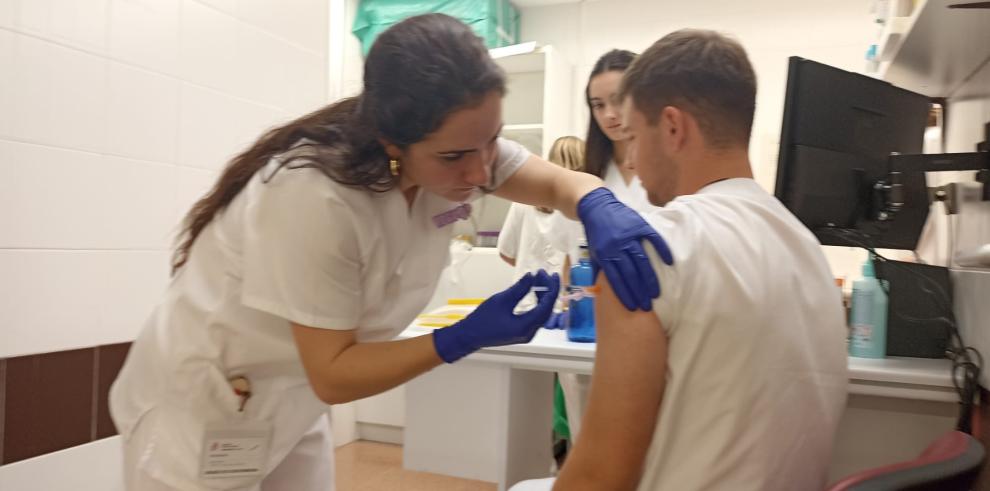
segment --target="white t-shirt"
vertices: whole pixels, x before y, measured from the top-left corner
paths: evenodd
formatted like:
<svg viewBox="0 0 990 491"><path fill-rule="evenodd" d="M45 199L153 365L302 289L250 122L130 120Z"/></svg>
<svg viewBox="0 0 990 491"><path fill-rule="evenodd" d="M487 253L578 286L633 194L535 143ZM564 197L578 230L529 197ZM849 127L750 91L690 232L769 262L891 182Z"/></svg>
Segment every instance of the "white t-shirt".
<svg viewBox="0 0 990 491"><path fill-rule="evenodd" d="M528 272L533 272L544 268L549 274L562 273L566 255L560 248L554 246L551 239L555 222L558 218L553 215L564 216L557 211L546 213L539 211L536 207L514 202L510 207L498 238L498 249L500 253L515 260L514 279L518 279ZM520 302L519 309L525 310L535 305L535 295L528 295Z"/></svg>
<svg viewBox="0 0 990 491"><path fill-rule="evenodd" d="M355 331L360 342L389 340L404 329L426 305L447 262L453 223L438 229L431 218L460 205L421 190L410 207L398 188L382 193L344 186L312 168L275 170L274 158L197 237L188 261L174 279L138 337L111 391L110 408L116 425L126 441L143 414L156 409L155 427L145 461L148 473L180 489L188 489L197 472L204 427L208 421L242 419L273 424L272 447L266 470L270 471L328 407L316 398L309 386L290 329L289 321L318 328ZM492 185L498 186L521 166L529 155L521 145L499 138ZM252 395L241 415L228 379L242 375L250 380Z"/></svg>
<svg viewBox="0 0 990 491"><path fill-rule="evenodd" d="M694 195L679 197L664 207L645 213L645 218L668 242L676 259L673 268L661 264L651 248L647 248L662 283L662 294L653 305L669 338L666 388L639 490L647 491L694 489L748 491L823 489L834 436L845 403L847 386L846 331L839 293L818 241L792 214L751 179L733 179L711 184Z"/></svg>

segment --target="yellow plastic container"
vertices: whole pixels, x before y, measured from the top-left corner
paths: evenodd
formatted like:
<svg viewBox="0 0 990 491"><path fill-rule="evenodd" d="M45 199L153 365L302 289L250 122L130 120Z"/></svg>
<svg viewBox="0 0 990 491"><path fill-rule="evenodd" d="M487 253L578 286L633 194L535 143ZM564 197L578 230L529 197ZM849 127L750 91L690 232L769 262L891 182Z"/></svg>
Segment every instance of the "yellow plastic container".
<svg viewBox="0 0 990 491"><path fill-rule="evenodd" d="M448 299L447 304L450 305L478 305L484 302L485 298L451 298L453 299Z"/></svg>
<svg viewBox="0 0 990 491"><path fill-rule="evenodd" d="M448 319L461 320L467 317L463 314L451 313L445 314L422 314L417 317L423 319Z"/></svg>
<svg viewBox="0 0 990 491"><path fill-rule="evenodd" d="M453 322L449 323L441 322L418 322L417 324L422 327L444 328L450 326L454 324Z"/></svg>

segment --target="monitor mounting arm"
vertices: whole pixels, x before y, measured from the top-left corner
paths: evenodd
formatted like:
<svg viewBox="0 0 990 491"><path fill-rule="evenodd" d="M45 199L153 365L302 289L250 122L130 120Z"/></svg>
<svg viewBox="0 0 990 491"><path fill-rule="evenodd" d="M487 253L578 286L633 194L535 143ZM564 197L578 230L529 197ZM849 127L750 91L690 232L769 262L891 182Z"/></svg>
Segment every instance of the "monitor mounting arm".
<svg viewBox="0 0 990 491"><path fill-rule="evenodd" d="M990 152L981 151L979 152L935 154L902 154L892 153L888 159L890 172L885 178L876 182L873 187L874 210L876 210L875 220L888 221L893 219L896 214L904 205L904 192L901 177L904 172L950 171L977 170L976 180L983 184L982 199L990 202Z"/></svg>

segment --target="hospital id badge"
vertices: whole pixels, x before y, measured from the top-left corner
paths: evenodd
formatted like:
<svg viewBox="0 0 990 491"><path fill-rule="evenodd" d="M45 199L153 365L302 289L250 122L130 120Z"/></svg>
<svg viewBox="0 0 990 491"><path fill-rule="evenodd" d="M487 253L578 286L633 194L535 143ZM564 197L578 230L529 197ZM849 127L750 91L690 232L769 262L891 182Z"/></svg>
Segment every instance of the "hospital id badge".
<svg viewBox="0 0 990 491"><path fill-rule="evenodd" d="M220 479L258 477L263 476L268 458L272 429L270 424L263 422L222 422L207 425L204 435L200 476L203 479Z"/></svg>

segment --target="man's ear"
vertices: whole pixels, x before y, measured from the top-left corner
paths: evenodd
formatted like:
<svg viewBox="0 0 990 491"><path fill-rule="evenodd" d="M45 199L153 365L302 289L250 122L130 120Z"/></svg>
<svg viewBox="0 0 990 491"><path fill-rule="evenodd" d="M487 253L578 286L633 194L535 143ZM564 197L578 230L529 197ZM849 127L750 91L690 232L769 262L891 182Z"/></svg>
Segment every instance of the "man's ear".
<svg viewBox="0 0 990 491"><path fill-rule="evenodd" d="M668 151L677 151L683 148L686 140L687 116L681 109L673 106L666 106L661 111L659 119L660 131L661 138Z"/></svg>

